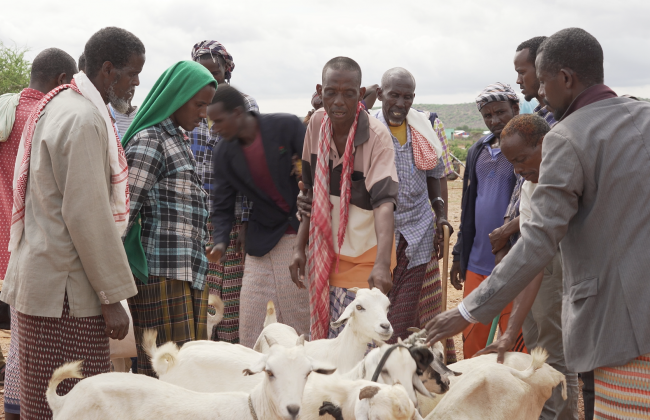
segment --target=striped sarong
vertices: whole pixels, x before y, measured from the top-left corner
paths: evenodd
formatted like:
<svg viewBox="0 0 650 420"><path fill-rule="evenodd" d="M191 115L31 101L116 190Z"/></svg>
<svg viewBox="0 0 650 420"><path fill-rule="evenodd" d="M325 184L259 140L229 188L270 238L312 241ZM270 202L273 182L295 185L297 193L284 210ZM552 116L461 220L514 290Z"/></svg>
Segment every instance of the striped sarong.
<svg viewBox="0 0 650 420"><path fill-rule="evenodd" d="M594 419L608 420L619 419L650 419L650 354L646 354L635 359L623 366L598 368L594 370L595 390L595 400Z"/></svg>
<svg viewBox="0 0 650 420"><path fill-rule="evenodd" d="M419 308L420 328L425 328L427 323L437 315L442 312L442 287L441 276L438 259L434 256L429 263L428 263L420 297ZM457 363L457 358L455 346L453 338L446 339L446 364Z"/></svg>
<svg viewBox="0 0 650 420"><path fill-rule="evenodd" d="M17 318L17 311L11 306L11 319L10 323L11 335L10 346L6 362L4 389L4 407L5 413L20 414L20 368L19 351L20 345L19 340L21 336Z"/></svg>
<svg viewBox="0 0 650 420"><path fill-rule="evenodd" d="M70 316L70 310L66 294L61 318L30 316L16 311L20 334L20 410L21 418L31 420L52 419L52 414L45 396L49 381L55 369L68 362L83 360L82 371L84 377L110 372L110 356L109 339L104 332L106 327L103 316L78 318ZM57 387L57 393L64 396L80 379L66 379Z"/></svg>
<svg viewBox="0 0 650 420"><path fill-rule="evenodd" d="M241 257L236 256L235 247L236 243L241 227L241 223L239 219L233 224L233 228L230 234L230 241L226 253L226 260L225 264L215 263L209 263L209 266L206 279L209 289L209 293L219 296L222 300L224 304L224 316L222 321L214 327L214 331L208 331L211 340L218 341L224 341L235 344L239 344L239 317L240 295L244 270L244 265ZM214 316L214 309L209 307L208 312ZM208 223L208 231L212 231L211 223Z"/></svg>
<svg viewBox="0 0 650 420"><path fill-rule="evenodd" d="M207 306L209 289L205 286L203 291L191 288L191 282L151 276L146 285L134 276L135 282L139 293L127 300L132 315L138 360L137 373L157 377L154 372L149 358L142 346L143 331L150 329L157 329L157 346L159 346L171 340L180 346L186 342L198 340L207 340Z"/></svg>

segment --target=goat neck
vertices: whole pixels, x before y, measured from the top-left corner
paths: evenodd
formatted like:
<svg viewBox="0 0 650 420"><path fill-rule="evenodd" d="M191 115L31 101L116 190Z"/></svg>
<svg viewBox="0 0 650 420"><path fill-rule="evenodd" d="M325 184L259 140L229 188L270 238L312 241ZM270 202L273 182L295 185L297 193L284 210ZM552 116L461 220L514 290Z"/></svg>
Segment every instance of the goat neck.
<svg viewBox="0 0 650 420"><path fill-rule="evenodd" d="M338 337L332 340L331 350L331 354L346 355L338 361L339 371L346 373L353 369L354 369L358 362L362 361L367 350L367 346L371 339L354 330L354 322L352 319L345 327Z"/></svg>
<svg viewBox="0 0 650 420"><path fill-rule="evenodd" d="M267 419L272 420L282 420L283 418L278 408L275 404L272 392L269 385L269 380L266 373L262 372L261 375L265 375L263 381L255 386L250 392L251 400L254 409L258 420L263 420Z"/></svg>

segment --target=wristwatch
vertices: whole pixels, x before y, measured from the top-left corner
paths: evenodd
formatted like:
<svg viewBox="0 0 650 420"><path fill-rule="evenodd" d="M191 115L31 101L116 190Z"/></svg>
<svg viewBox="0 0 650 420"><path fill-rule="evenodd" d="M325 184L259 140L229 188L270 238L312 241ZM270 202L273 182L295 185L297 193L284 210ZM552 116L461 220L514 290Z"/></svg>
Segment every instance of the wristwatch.
<svg viewBox="0 0 650 420"><path fill-rule="evenodd" d="M432 202L431 200L431 204L432 206L438 201L442 202L443 208L445 203L444 200L443 201L442 197L438 196L440 197L436 197Z"/></svg>

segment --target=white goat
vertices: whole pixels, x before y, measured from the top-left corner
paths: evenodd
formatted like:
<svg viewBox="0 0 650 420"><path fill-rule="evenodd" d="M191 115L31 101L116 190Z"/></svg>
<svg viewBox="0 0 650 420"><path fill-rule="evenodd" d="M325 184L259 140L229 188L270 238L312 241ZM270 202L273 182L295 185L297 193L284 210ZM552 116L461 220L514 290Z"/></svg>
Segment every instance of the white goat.
<svg viewBox="0 0 650 420"><path fill-rule="evenodd" d="M307 384L302 402L304 410L299 420L319 420L319 413L324 403L330 403L334 406L340 408L341 414L339 418L347 420L415 420L421 418L413 403L409 398L403 386L399 384L393 385L380 384L363 380L350 381L341 379L335 375L328 377L314 374Z"/></svg>
<svg viewBox="0 0 650 420"><path fill-rule="evenodd" d="M566 381L564 375L546 364L547 352L540 348L535 348L530 355L519 353L507 353L504 365L496 363L496 354L486 355L464 360L449 366L451 369L463 372L464 376L452 380L450 390L441 398L421 400L421 411L427 420L468 419L480 418L486 420L509 419L537 419L546 401L551 395L553 388L559 384L563 385L563 396L566 400Z"/></svg>
<svg viewBox="0 0 650 420"><path fill-rule="evenodd" d="M388 309L390 304L389 300L378 288L370 289L360 289L354 288L348 289L356 293L356 297L345 309L340 318L331 325L336 328L348 322L337 338L316 340L304 344L307 354L318 360L330 362L336 366L339 373L345 373L354 368L357 363L362 360L367 350L367 344L374 340L383 342L389 339L392 335L393 330L387 318ZM254 349L264 353L268 350L263 337L271 337L281 344L287 346L296 341L297 335L294 329L286 325L275 322L270 322L268 318L276 316L267 309L267 318L265 326L256 343ZM267 308L273 307L271 302Z"/></svg>
<svg viewBox="0 0 650 420"><path fill-rule="evenodd" d="M82 380L65 396L58 396L55 389L61 381L68 378L81 378L81 361L66 364L55 371L49 385L46 396L55 420L80 419L136 419L151 418L170 419L175 418L239 420L269 419L296 420L301 410L301 399L307 379L311 372L331 374L335 369L317 362L305 355L304 347L300 344L289 349L273 344L268 355L259 355L257 361L244 371L245 375L265 372L263 380L249 394L240 392L220 393L206 393L196 392L145 376L120 373L101 374Z"/></svg>

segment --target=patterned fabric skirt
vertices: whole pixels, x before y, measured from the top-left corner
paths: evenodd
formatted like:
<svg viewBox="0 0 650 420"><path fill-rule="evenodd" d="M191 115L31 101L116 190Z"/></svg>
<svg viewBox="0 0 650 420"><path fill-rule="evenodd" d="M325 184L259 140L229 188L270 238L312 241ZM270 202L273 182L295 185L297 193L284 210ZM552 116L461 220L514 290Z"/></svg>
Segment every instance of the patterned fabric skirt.
<svg viewBox="0 0 650 420"><path fill-rule="evenodd" d="M261 257L255 257L247 255L240 299L240 343L249 348L253 347L262 330L266 314L266 308L269 300L273 300L276 310L277 320L294 328L298 334L309 338L310 314L308 289L300 289L292 282L289 269L293 255L293 249L297 238L295 234L285 234L271 251Z"/></svg>
<svg viewBox="0 0 650 420"><path fill-rule="evenodd" d="M617 419L650 419L650 353L638 357L624 366L599 368L594 370L595 388L595 400L594 419L610 420Z"/></svg>
<svg viewBox="0 0 650 420"><path fill-rule="evenodd" d="M336 338L343 330L346 324L344 324L337 328L332 328L331 323L336 322L348 305L355 299L356 295L355 293L351 292L347 289L333 286L329 286L330 292L330 325L328 339Z"/></svg>
<svg viewBox="0 0 650 420"><path fill-rule="evenodd" d="M408 244L404 236L400 236L396 252L397 256L397 265L393 272L393 287L388 295L391 304L391 308L388 314L388 319L392 326L394 333L388 343L392 344L397 342L397 338L405 339L411 334L407 329L413 327L419 327L419 323L418 306L426 271L427 264L422 264L408 269L409 259L406 254Z"/></svg>
<svg viewBox="0 0 650 420"><path fill-rule="evenodd" d="M203 291L192 289L190 282L151 276L146 286L139 279L135 278L138 294L127 300L133 321L138 359L137 373L157 377L154 372L149 358L142 346L143 331L150 329L157 329L157 346L172 341L180 346L186 342L198 340L207 340L207 305L209 289L205 286Z"/></svg>
<svg viewBox="0 0 650 420"><path fill-rule="evenodd" d="M4 389L4 409L6 413L20 414L20 369L19 350L20 346L19 341L21 334L18 326L17 311L11 306L11 322L10 326L11 332L11 337L10 346L6 362Z"/></svg>
<svg viewBox="0 0 650 420"><path fill-rule="evenodd" d="M425 328L427 323L442 312L442 286L441 275L439 267L439 262L435 256L428 263L420 297L419 308L420 328ZM453 338L446 339L446 364L457 363L457 358L455 346Z"/></svg>
<svg viewBox="0 0 650 420"><path fill-rule="evenodd" d="M214 327L214 331L208 331L211 340L218 341L224 341L235 344L239 343L239 317L240 295L244 270L244 265L241 257L237 256L235 250L236 243L242 223L238 220L233 224L233 228L230 234L230 241L226 253L227 260L225 264L215 263L209 263L209 267L206 280L211 294L219 296L224 303L224 316L222 321ZM214 309L209 307L208 312L214 316ZM208 223L208 231L212 231L211 223Z"/></svg>
<svg viewBox="0 0 650 420"><path fill-rule="evenodd" d="M109 339L104 332L106 327L103 316L76 318L69 315L70 311L66 294L61 318L53 318L32 316L16 312L20 334L20 415L23 420L31 420L52 419L52 413L47 403L45 394L50 379L55 369L68 362L83 360L82 371L84 377L110 372L110 358ZM57 393L64 396L80 379L66 379L57 387Z"/></svg>

